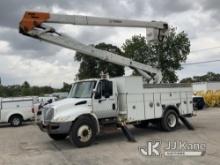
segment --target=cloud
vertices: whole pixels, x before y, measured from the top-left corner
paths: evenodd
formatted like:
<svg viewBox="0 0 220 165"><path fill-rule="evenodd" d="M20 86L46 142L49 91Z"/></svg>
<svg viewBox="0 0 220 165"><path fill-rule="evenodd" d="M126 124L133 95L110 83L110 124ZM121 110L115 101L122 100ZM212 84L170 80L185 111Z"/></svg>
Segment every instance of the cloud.
<svg viewBox="0 0 220 165"><path fill-rule="evenodd" d="M218 31L220 30L219 22L220 18L219 14L220 6L219 0L184 0L131 0L80 0L37 0L33 1L27 0L1 0L0 5L0 76L4 78L3 82L7 84L20 83L27 80L36 85L50 84L54 86L58 86L62 85L62 81L67 81L71 82L78 69L79 64L73 61L73 57L75 52L71 50L66 49L24 36L18 33L18 24L23 15L26 10L51 12L65 14L76 14L97 16L122 18L143 20L147 21L154 20L159 20L166 21L171 25L177 26L180 31L184 30L190 36L192 48L193 50L209 47L219 46L220 44ZM145 29L92 27L88 27L64 25L65 26L57 26L58 30L67 34L84 43L89 44L101 42L107 42L116 45L120 47L125 40L135 34L140 34L145 35ZM212 64L192 66L185 66L183 70L178 72L180 78L193 74L205 74L208 67L212 71L216 71L220 72L216 65ZM188 58L188 62L195 62L201 60L214 59L218 58L219 50L214 50L205 52L191 53Z"/></svg>
<svg viewBox="0 0 220 165"><path fill-rule="evenodd" d="M1 36L0 40L7 42L8 42L11 49L11 53L15 54L24 53L23 55L27 56L26 55L26 53L32 53L33 55L33 56L30 54L31 57L35 56L37 53L39 57L41 56L50 55L56 52L57 50L57 48L51 47L52 46L41 42L38 40L26 37L19 33L17 29L7 28L2 28L0 31L0 36ZM41 51L41 54L39 54L39 51Z"/></svg>
<svg viewBox="0 0 220 165"><path fill-rule="evenodd" d="M62 87L62 82L72 83L75 77L74 76L77 72L79 64L78 64L74 62L68 62L64 65L56 62L50 63L45 61L45 62L40 61L36 59L29 59L23 58L19 56L2 56L1 54L0 67L0 75L2 80L2 84L5 85L10 84L8 85L17 84L22 84L25 80L31 83L31 85L41 85L39 86L47 85L51 85L54 87Z"/></svg>
<svg viewBox="0 0 220 165"><path fill-rule="evenodd" d="M202 1L203 5L202 5L204 10L206 10L219 11L220 9L220 1L218 0L204 0Z"/></svg>
<svg viewBox="0 0 220 165"><path fill-rule="evenodd" d="M176 1L170 0L164 0L166 1L160 0L150 0L150 5L152 8L153 12L155 15L166 16L171 14L175 14L183 12L185 12L194 8L194 2L189 0L183 0L185 1L179 0L174 0Z"/></svg>

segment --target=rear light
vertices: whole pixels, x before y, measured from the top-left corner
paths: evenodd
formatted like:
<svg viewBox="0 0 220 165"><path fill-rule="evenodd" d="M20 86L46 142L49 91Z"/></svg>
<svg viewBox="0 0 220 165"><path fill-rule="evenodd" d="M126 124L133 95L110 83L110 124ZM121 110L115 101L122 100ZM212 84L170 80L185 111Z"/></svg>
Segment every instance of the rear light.
<svg viewBox="0 0 220 165"><path fill-rule="evenodd" d="M35 113L34 108L32 108L32 113Z"/></svg>

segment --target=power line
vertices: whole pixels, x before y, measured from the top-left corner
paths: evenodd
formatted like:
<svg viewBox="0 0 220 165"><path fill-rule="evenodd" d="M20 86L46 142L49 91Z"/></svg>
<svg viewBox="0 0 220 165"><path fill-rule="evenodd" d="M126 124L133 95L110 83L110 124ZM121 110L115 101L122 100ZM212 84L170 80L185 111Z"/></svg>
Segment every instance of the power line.
<svg viewBox="0 0 220 165"><path fill-rule="evenodd" d="M217 60L204 61L198 62L188 63L184 63L181 65L195 65L208 63L219 62L220 62L220 59L217 59Z"/></svg>
<svg viewBox="0 0 220 165"><path fill-rule="evenodd" d="M203 61L199 62L186 63L182 63L182 65L194 65L203 64L207 63L220 62L220 59L216 59L216 60ZM219 49L220 47L220 46L215 46L217 47L212 47L201 49L193 50L189 52L197 52L206 51L214 49Z"/></svg>

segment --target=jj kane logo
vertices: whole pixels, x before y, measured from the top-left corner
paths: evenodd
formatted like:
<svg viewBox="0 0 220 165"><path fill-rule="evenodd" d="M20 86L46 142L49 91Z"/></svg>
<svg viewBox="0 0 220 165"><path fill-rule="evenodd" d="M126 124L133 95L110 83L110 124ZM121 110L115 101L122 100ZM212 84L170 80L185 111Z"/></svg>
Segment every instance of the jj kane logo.
<svg viewBox="0 0 220 165"><path fill-rule="evenodd" d="M204 156L206 152L206 144L202 143L189 143L185 141L168 141L165 143L164 144L162 149L162 141L160 140L150 140L152 141L147 141L146 145L138 147L140 152L143 156L183 156Z"/></svg>
<svg viewBox="0 0 220 165"><path fill-rule="evenodd" d="M139 150L141 153L142 154L145 156L161 156L160 150L161 142L162 141L156 140L152 141L148 141L146 145L144 146L139 147Z"/></svg>

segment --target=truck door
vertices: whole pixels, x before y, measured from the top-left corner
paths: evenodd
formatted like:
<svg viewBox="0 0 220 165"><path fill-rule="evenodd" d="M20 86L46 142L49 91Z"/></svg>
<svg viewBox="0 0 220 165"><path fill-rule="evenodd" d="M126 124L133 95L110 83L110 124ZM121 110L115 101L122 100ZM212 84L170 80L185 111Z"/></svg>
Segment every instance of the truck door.
<svg viewBox="0 0 220 165"><path fill-rule="evenodd" d="M93 111L94 111L98 118L108 118L117 116L116 101L116 96L114 95L113 88L113 82L108 80L100 80L97 86L96 91L93 97Z"/></svg>

